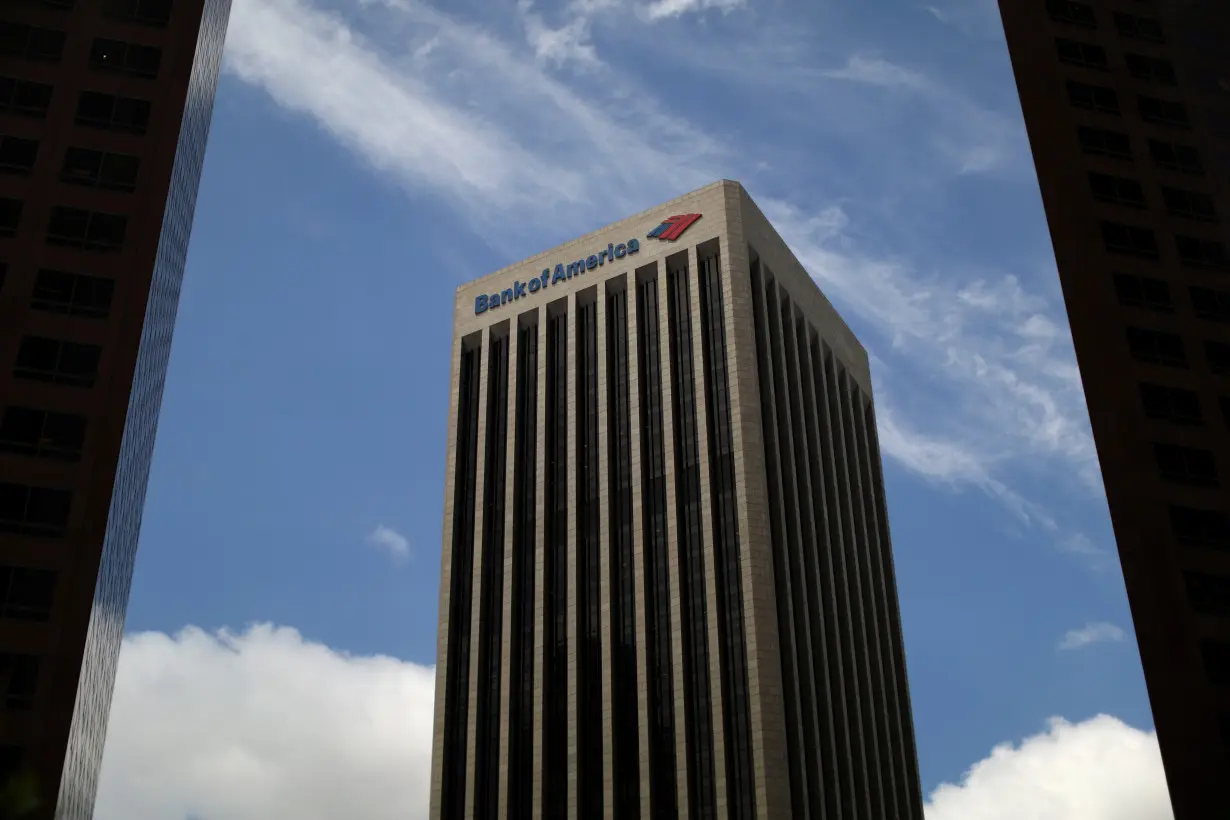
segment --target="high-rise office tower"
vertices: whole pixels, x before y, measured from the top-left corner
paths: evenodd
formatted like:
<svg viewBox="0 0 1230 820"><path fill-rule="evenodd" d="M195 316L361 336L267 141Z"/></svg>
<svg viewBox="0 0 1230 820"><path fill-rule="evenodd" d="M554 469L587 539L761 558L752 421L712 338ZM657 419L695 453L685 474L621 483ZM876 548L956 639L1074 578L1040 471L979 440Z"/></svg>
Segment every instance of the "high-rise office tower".
<svg viewBox="0 0 1230 820"><path fill-rule="evenodd" d="M1223 0L1000 0L1003 22L1045 206L1176 820L1230 817L1230 589L1230 285L1230 6Z"/></svg>
<svg viewBox="0 0 1230 820"><path fill-rule="evenodd" d="M0 780L18 776L35 786L40 805L30 819L87 820L92 812L166 366L231 0L0 0Z"/></svg>
<svg viewBox="0 0 1230 820"><path fill-rule="evenodd" d="M433 820L551 820L852 818L922 820L921 797L868 363L865 351L739 184L723 180L459 288L455 307L431 805Z"/></svg>

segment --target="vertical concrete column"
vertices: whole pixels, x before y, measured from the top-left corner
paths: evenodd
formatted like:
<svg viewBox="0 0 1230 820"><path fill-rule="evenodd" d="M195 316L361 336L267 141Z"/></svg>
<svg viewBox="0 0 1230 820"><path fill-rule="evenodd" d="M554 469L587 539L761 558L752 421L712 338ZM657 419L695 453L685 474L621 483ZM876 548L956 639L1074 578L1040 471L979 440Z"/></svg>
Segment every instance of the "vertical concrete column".
<svg viewBox="0 0 1230 820"><path fill-rule="evenodd" d="M532 766L533 778L533 820L542 820L544 691L545 615L545 524L547 512L546 505L546 389L548 353L547 346L548 308L544 305L538 312L537 330L538 350L537 362L536 467L534 548L536 556L534 574L534 699L533 740L534 758Z"/></svg>
<svg viewBox="0 0 1230 820"><path fill-rule="evenodd" d="M567 820L578 820L579 788L578 720L579 714L577 680L579 635L577 606L578 600L577 580L579 523L578 518L579 505L570 497L568 506L567 565L566 577L567 639L567 710L568 718L567 741ZM567 295L566 339L567 409L567 484L574 493L580 491L575 482L577 471L577 429L579 384L577 378L577 294L574 290Z"/></svg>
<svg viewBox="0 0 1230 820"><path fill-rule="evenodd" d="M769 503L760 394L749 250L743 227L740 189L732 184L723 189L726 229L719 245L725 268L722 278L731 399L732 439L742 561L741 569L744 599L744 616L747 641L751 733L757 817L773 820L790 816L790 803L777 614L777 592L774 581Z"/></svg>
<svg viewBox="0 0 1230 820"><path fill-rule="evenodd" d="M695 424L697 433L702 532L702 552L709 669L710 694L716 819L726 820L728 810L727 803L723 697L721 660L722 656L719 611L721 604L717 590L711 488L711 460L709 450L708 392L706 388L706 374L711 364L704 342L702 326L704 307L701 300L699 256L693 244L687 249L688 283L691 300L687 308L691 315L691 344L693 352Z"/></svg>
<svg viewBox="0 0 1230 820"><path fill-rule="evenodd" d="M633 519L635 598L638 728L638 739L640 767L640 815L643 820L649 820L651 809L651 794L649 736L647 653L648 634L645 609L646 567L644 549L644 522L642 510L643 490L643 467L641 453L639 353L642 342L638 330L637 277L635 270L628 272L627 287L628 356L629 376L629 402Z"/></svg>
<svg viewBox="0 0 1230 820"><path fill-rule="evenodd" d="M670 354L670 339L667 266L664 261L657 265L657 287L659 323L663 421L663 441L665 472L667 519L666 524L669 574L672 645L672 665L676 672L674 676L674 708L676 732L676 761L679 820L685 820L689 815L688 773L689 765L686 741L686 716L683 671L682 642L682 606L678 556L679 536L677 521L677 491L673 413L674 404L672 382L674 367Z"/></svg>
<svg viewBox="0 0 1230 820"><path fill-rule="evenodd" d="M481 360L479 372L477 440L476 491L471 589L470 656L467 704L465 820L473 820L475 805L477 734L477 693L480 677L478 632L480 624L481 598L481 580L483 568L482 544L486 471L486 444L489 389L491 328L485 326L481 332Z"/></svg>
<svg viewBox="0 0 1230 820"><path fill-rule="evenodd" d="M505 514L503 560L504 565L500 607L502 612L501 621L501 646L499 699L500 721L497 817L504 818L508 815L509 712L511 701L511 638L513 626L512 598L514 557L513 544L516 482L514 478L517 431L517 395L519 376L518 362L520 341L519 317L512 317L509 322L508 353L508 386L506 398L506 449L505 462L508 479L505 483Z"/></svg>
<svg viewBox="0 0 1230 820"><path fill-rule="evenodd" d="M596 342L598 377L598 452L596 460L599 469L600 599L602 729L603 813L605 820L617 820L613 816L613 753L612 708L612 655L610 558L611 540L610 515L609 446L610 436L608 406L609 374L607 364L607 325L606 292L608 280L595 287Z"/></svg>
<svg viewBox="0 0 1230 820"><path fill-rule="evenodd" d="M448 659L449 611L451 594L453 517L455 497L457 446L457 415L459 408L459 374L463 339L456 336L453 340L450 362L450 393L446 448L445 485L442 526L441 575L438 610L437 657L433 725L432 768L429 804L429 818L439 818L441 810L444 738L443 728Z"/></svg>

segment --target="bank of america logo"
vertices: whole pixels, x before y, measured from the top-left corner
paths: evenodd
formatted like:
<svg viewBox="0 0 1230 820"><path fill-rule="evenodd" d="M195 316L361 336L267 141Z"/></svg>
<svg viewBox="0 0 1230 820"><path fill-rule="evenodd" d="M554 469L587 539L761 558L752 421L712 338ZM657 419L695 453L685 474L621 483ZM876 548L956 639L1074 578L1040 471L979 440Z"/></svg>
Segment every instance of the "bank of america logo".
<svg viewBox="0 0 1230 820"><path fill-rule="evenodd" d="M702 214L683 214L669 217L661 224L647 235L648 238L654 238L667 241L677 240L689 227L701 218Z"/></svg>

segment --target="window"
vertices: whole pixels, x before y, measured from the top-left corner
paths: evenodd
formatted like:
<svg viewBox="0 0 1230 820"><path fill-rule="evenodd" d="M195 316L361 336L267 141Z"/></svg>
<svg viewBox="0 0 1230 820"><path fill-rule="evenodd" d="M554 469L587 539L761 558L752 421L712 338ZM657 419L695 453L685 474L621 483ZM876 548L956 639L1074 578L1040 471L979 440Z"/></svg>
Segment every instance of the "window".
<svg viewBox="0 0 1230 820"><path fill-rule="evenodd" d="M1208 222L1217 222L1216 212L1212 198L1204 193L1166 186L1162 186L1162 191L1167 210L1173 216Z"/></svg>
<svg viewBox="0 0 1230 820"><path fill-rule="evenodd" d="M27 173L33 168L37 155L39 143L37 141L10 136L0 135L0 171L23 174Z"/></svg>
<svg viewBox="0 0 1230 820"><path fill-rule="evenodd" d="M1200 318L1215 321L1230 322L1230 293L1201 287L1191 286L1190 294L1195 314Z"/></svg>
<svg viewBox="0 0 1230 820"><path fill-rule="evenodd" d="M66 151L60 179L68 183L131 192L135 190L140 161L138 157L119 153L110 153L89 149L70 147Z"/></svg>
<svg viewBox="0 0 1230 820"><path fill-rule="evenodd" d="M1130 352L1133 358L1138 362L1177 367L1188 367L1182 338L1172 333L1128 326L1126 333Z"/></svg>
<svg viewBox="0 0 1230 820"><path fill-rule="evenodd" d="M64 31L26 25L0 20L0 54L12 55L29 59L58 61L61 57L66 37Z"/></svg>
<svg viewBox="0 0 1230 820"><path fill-rule="evenodd" d="M36 656L22 653L0 652L0 686L3 686L3 708L8 711L26 711L32 708L37 685L39 660Z"/></svg>
<svg viewBox="0 0 1230 820"><path fill-rule="evenodd" d="M1154 259L1159 255L1155 236L1151 230L1112 222L1104 222L1100 225L1105 248L1109 252Z"/></svg>
<svg viewBox="0 0 1230 820"><path fill-rule="evenodd" d="M1186 109L1181 103L1143 95L1138 95L1138 104L1140 115L1144 121L1161 125L1186 129L1190 129L1190 120Z"/></svg>
<svg viewBox="0 0 1230 820"><path fill-rule="evenodd" d="M1203 175L1203 164L1198 150L1194 147L1150 139L1149 143L1151 155L1155 164L1162 168L1183 173Z"/></svg>
<svg viewBox="0 0 1230 820"><path fill-rule="evenodd" d="M1215 486L1219 483L1216 465L1212 453L1208 450L1155 442L1153 446L1156 464L1161 475L1166 480L1178 483L1201 486Z"/></svg>
<svg viewBox="0 0 1230 820"><path fill-rule="evenodd" d="M1124 57L1126 66L1130 74L1135 78L1139 80L1173 86L1177 86L1177 79L1173 65L1169 60L1154 58L1138 54L1126 53Z"/></svg>
<svg viewBox="0 0 1230 820"><path fill-rule="evenodd" d="M1194 611L1200 615L1230 617L1230 577L1189 570L1184 572L1185 583L1189 600Z"/></svg>
<svg viewBox="0 0 1230 820"><path fill-rule="evenodd" d="M1167 312L1173 311L1173 303L1168 284L1163 280L1120 273L1115 273L1114 284L1118 301L1127 306L1140 307Z"/></svg>
<svg viewBox="0 0 1230 820"><path fill-rule="evenodd" d="M1137 39L1160 44L1165 42L1164 34L1159 23L1153 19L1116 11L1114 15L1115 25L1120 35L1126 38Z"/></svg>
<svg viewBox="0 0 1230 820"><path fill-rule="evenodd" d="M1212 373L1219 375L1230 373L1230 345L1218 342L1206 341L1204 345L1207 362Z"/></svg>
<svg viewBox="0 0 1230 820"><path fill-rule="evenodd" d="M1047 0L1047 10L1051 19L1058 22L1096 29L1097 25L1093 7L1085 3L1068 0Z"/></svg>
<svg viewBox="0 0 1230 820"><path fill-rule="evenodd" d="M1120 109L1117 93L1109 87L1087 84L1070 80L1065 84L1070 104L1077 108L1119 115Z"/></svg>
<svg viewBox="0 0 1230 820"><path fill-rule="evenodd" d="M17 620L47 621L50 617L56 582L56 573L52 571L0 565L0 617Z"/></svg>
<svg viewBox="0 0 1230 820"><path fill-rule="evenodd" d="M1207 677L1214 686L1223 687L1230 686L1230 641L1215 639L1203 639L1201 643L1201 650Z"/></svg>
<svg viewBox="0 0 1230 820"><path fill-rule="evenodd" d="M40 269L35 285L30 307L43 311L87 318L104 318L108 316L113 296L115 283L113 279L45 269Z"/></svg>
<svg viewBox="0 0 1230 820"><path fill-rule="evenodd" d="M1130 141L1126 134L1115 131L1087 126L1079 126L1078 131L1078 138L1083 151L1088 154L1131 160L1133 156Z"/></svg>
<svg viewBox="0 0 1230 820"><path fill-rule="evenodd" d="M1091 69L1109 71L1109 63L1105 50L1099 46L1063 38L1056 38L1055 43L1060 61L1068 64Z"/></svg>
<svg viewBox="0 0 1230 820"><path fill-rule="evenodd" d="M18 80L7 77L0 77L0 110L8 110L36 117L45 117L52 97L53 87L47 84Z"/></svg>
<svg viewBox="0 0 1230 820"><path fill-rule="evenodd" d="M0 782L8 782L11 777L20 770L22 762L22 750L20 746L14 744L6 743L0 745Z"/></svg>
<svg viewBox="0 0 1230 820"><path fill-rule="evenodd" d="M58 536L64 534L67 528L71 504L71 492L62 490L0 482L0 532L16 534Z"/></svg>
<svg viewBox="0 0 1230 820"><path fill-rule="evenodd" d="M0 451L22 455L65 461L79 461L84 446L86 423L85 417L22 407L9 406L0 419Z"/></svg>
<svg viewBox="0 0 1230 820"><path fill-rule="evenodd" d="M7 276L7 270L8 268L7 263L0 262L0 293L2 293L3 289Z"/></svg>
<svg viewBox="0 0 1230 820"><path fill-rule="evenodd" d="M1199 399L1196 393L1190 390L1146 383L1138 385L1145 414L1150 419L1188 425L1202 425L1202 414Z"/></svg>
<svg viewBox="0 0 1230 820"><path fill-rule="evenodd" d="M80 125L139 134L145 134L149 122L151 105L148 101L132 98L87 91L81 93L76 114L76 123Z"/></svg>
<svg viewBox="0 0 1230 820"><path fill-rule="evenodd" d="M104 0L103 5L104 16L116 20L160 27L168 23L172 8L172 0Z"/></svg>
<svg viewBox="0 0 1230 820"><path fill-rule="evenodd" d="M15 236L20 223L23 207L22 202L16 199L0 197L0 238Z"/></svg>
<svg viewBox="0 0 1230 820"><path fill-rule="evenodd" d="M90 61L92 66L99 69L124 73L139 77L152 79L157 77L161 58L161 49L154 47L101 38L96 38L91 49Z"/></svg>
<svg viewBox="0 0 1230 820"><path fill-rule="evenodd" d="M1094 198L1101 202L1139 208L1144 208L1146 204L1143 189L1140 183L1132 179L1093 172L1089 172L1088 177L1089 184Z"/></svg>
<svg viewBox="0 0 1230 820"><path fill-rule="evenodd" d="M1171 505L1169 509L1172 532L1179 544L1187 546L1230 550L1230 516L1221 511Z"/></svg>
<svg viewBox="0 0 1230 820"><path fill-rule="evenodd" d="M1227 427L1230 427L1230 396L1223 396L1219 398L1219 403L1223 418L1223 421Z"/></svg>
<svg viewBox="0 0 1230 820"><path fill-rule="evenodd" d="M42 337L26 336L22 341L14 371L14 377L79 387L93 387L96 378L100 359L101 348L95 345L67 342Z"/></svg>
<svg viewBox="0 0 1230 820"><path fill-rule="evenodd" d="M1183 264L1193 267L1217 269L1230 269L1230 259L1227 255L1225 246L1217 241L1179 235L1175 235L1175 241L1178 254Z"/></svg>
<svg viewBox="0 0 1230 820"><path fill-rule="evenodd" d="M60 206L52 208L47 231L48 243L94 250L115 251L122 246L126 232L127 219L123 216Z"/></svg>

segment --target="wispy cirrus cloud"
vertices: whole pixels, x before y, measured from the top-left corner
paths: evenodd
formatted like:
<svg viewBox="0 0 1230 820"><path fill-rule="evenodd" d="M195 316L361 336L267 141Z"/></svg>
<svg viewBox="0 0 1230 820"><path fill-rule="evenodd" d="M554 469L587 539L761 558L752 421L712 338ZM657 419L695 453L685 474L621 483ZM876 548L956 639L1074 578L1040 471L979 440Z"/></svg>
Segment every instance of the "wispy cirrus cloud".
<svg viewBox="0 0 1230 820"><path fill-rule="evenodd" d="M1062 651L1068 651L1080 649L1094 644L1111 642L1113 643L1122 642L1127 639L1127 633L1120 627L1110 622L1091 622L1081 627L1070 630L1063 636L1058 645L1058 649Z"/></svg>

